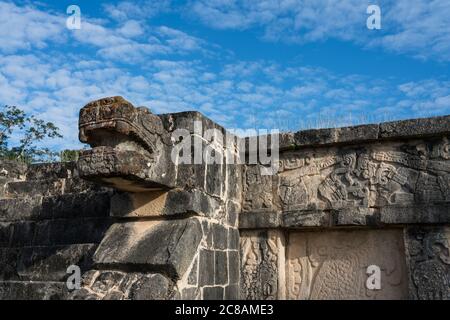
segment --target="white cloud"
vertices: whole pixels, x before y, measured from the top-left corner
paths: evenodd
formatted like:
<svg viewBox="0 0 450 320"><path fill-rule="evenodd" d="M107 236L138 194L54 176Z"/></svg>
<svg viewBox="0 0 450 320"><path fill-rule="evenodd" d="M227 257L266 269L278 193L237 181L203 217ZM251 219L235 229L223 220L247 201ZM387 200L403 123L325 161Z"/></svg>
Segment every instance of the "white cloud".
<svg viewBox="0 0 450 320"><path fill-rule="evenodd" d="M393 52L409 54L422 59L431 58L446 61L450 61L450 2L446 0L384 0L378 1L381 11L382 30L370 30L366 29L367 6L374 3L368 0L325 1L309 0L264 0L260 1L244 0L196 0L189 2L188 6L190 13L208 26L219 29L237 29L262 28L261 37L270 41L307 42L324 40L330 38L354 42L365 47L381 47Z"/></svg>
<svg viewBox="0 0 450 320"><path fill-rule="evenodd" d="M142 35L144 32L143 28L140 22L139 22L135 20L127 20L118 30L118 32L122 35L128 38L132 37L136 37Z"/></svg>
<svg viewBox="0 0 450 320"><path fill-rule="evenodd" d="M158 1L150 0L128 1L120 2L117 4L108 4L104 5L104 8L109 17L117 20L140 19L149 19L153 17L162 12L165 12L169 10L171 1L169 0L156 0Z"/></svg>
<svg viewBox="0 0 450 320"><path fill-rule="evenodd" d="M45 48L49 41L62 41L64 37L63 31L65 24L65 18L53 15L43 11L37 10L30 6L20 7L8 2L0 2L0 52L8 53L12 53L22 49Z"/></svg>
<svg viewBox="0 0 450 320"><path fill-rule="evenodd" d="M79 147L77 131L79 109L88 102L105 96L122 95L137 106L146 105L156 113L199 110L229 128L244 127L274 127L293 130L314 126L332 126L364 122L385 120L390 117L424 116L450 113L450 81L433 79L401 83L394 80L375 79L362 75L337 75L323 68L287 63L279 64L264 60L244 61L227 59L224 50L218 50L221 56L213 61L202 58L211 51L212 45L188 33L166 26L150 26L140 19L125 22L119 12L115 12L117 23L88 19L83 22L81 30L44 33L37 41L26 32L27 28L20 25L18 33L13 35L0 31L0 42L3 38L7 43L22 42L27 45L13 46L0 57L0 104L14 104L61 127L65 139L48 142L49 146L69 148ZM290 12L296 8L296 1L281 1L245 2L244 8L256 8L252 14L245 16L235 1L216 0L207 4L211 7L226 8L237 20L231 20L235 28L264 26L266 38L278 27L291 24L293 31L285 34L291 38L303 33L303 41L315 40L334 35L351 38L353 32L344 32L347 22L359 19L355 14L348 16L339 14L338 18L344 22L335 31L331 20L320 26L315 18L320 12L327 13L327 8L315 1L307 2L309 7L297 8L295 18ZM7 18L12 26L20 22L23 11L32 19L32 25L44 28L50 21L50 30L60 18L31 7L20 7L0 2L10 12L22 12ZM54 44L55 48L43 51L35 49ZM201 54L188 60L185 54L193 52ZM354 10L341 3L342 12ZM212 15L216 23L220 22L219 16ZM129 16L134 9L127 7ZM279 25L279 17L286 20ZM80 52L71 48L81 48Z"/></svg>
<svg viewBox="0 0 450 320"><path fill-rule="evenodd" d="M2 44L0 51L9 54L22 50L28 51L34 48L40 49L59 50L67 51L73 48L82 48L94 51L98 55L107 60L118 61L135 64L140 63L150 56L173 54L182 54L196 52L203 54L209 54L208 44L202 40L179 30L165 26L155 27L148 26L144 20L134 20L120 21L112 24L105 20L99 20L82 14L81 29L77 30L69 30L64 26L67 16L44 11L36 7L28 6L19 6L12 3L0 1L0 40ZM151 1L139 5L127 2L120 3L116 6L106 6L106 10L116 18L118 14L113 10L118 10L124 14L131 15L138 11L142 14L146 12L159 12L169 5L162 2L158 5ZM136 15L137 19L143 17Z"/></svg>

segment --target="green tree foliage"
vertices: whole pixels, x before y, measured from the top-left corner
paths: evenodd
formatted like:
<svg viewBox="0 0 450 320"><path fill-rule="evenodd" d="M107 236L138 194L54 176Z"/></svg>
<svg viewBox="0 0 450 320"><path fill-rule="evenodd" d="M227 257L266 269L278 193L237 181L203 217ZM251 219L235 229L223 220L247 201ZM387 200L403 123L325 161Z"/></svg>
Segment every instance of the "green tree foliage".
<svg viewBox="0 0 450 320"><path fill-rule="evenodd" d="M61 138L62 136L59 132L59 130L53 123L44 121L33 116L28 115L18 107L6 105L0 109L0 157L4 159L18 160L28 163L38 161L46 161L53 160L59 155L46 148L38 147L39 142L46 138ZM20 136L20 140L13 146L9 147L10 139L13 134Z"/></svg>
<svg viewBox="0 0 450 320"><path fill-rule="evenodd" d="M77 161L79 156L79 150L71 150L67 149L60 152L60 161L63 162Z"/></svg>

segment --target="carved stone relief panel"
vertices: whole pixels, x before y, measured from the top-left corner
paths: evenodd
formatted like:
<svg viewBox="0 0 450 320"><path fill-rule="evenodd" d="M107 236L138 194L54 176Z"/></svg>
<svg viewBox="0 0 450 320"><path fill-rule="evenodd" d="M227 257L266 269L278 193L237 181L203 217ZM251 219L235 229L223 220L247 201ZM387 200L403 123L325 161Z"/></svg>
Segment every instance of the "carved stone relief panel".
<svg viewBox="0 0 450 320"><path fill-rule="evenodd" d="M422 300L446 300L450 299L450 227L411 227L407 229L406 238L406 246L407 256L409 260L410 274L410 298Z"/></svg>
<svg viewBox="0 0 450 320"><path fill-rule="evenodd" d="M283 268L279 268L280 264L284 264L284 244L282 233L274 230L260 230L258 231L251 231L241 232L240 248L241 258L241 298L253 300L256 299L264 299L271 300L284 297L280 295L285 291L283 287L279 285L279 279L283 279L284 272Z"/></svg>
<svg viewBox="0 0 450 320"><path fill-rule="evenodd" d="M407 299L408 287L402 230L354 230L319 232L290 232L286 258L286 295L288 299ZM370 265L376 265L381 269L380 280L381 288L377 290L369 290L365 284L368 278L367 269Z"/></svg>
<svg viewBox="0 0 450 320"><path fill-rule="evenodd" d="M272 181L274 177L270 175L261 175L261 166L255 165L247 166L245 172L244 196L243 203L243 207L244 211L258 211L269 210L273 208L273 185Z"/></svg>
<svg viewBox="0 0 450 320"><path fill-rule="evenodd" d="M400 205L441 201L450 201L450 165L448 148L448 139L445 137L440 139L411 141L407 143L394 142L361 146L352 146L309 149L285 152L280 155L280 169L278 183L278 200L281 210L286 211L302 209L338 209L352 207L378 207L388 205Z"/></svg>

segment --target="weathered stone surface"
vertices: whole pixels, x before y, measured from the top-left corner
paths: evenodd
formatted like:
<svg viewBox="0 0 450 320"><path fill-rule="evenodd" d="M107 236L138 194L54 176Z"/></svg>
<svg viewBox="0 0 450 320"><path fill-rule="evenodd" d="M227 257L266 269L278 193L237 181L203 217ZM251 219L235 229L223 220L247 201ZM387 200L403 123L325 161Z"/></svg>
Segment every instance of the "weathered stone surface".
<svg viewBox="0 0 450 320"><path fill-rule="evenodd" d="M20 251L16 248L0 248L0 281L5 280L17 280L18 278L17 269L17 265L19 257Z"/></svg>
<svg viewBox="0 0 450 320"><path fill-rule="evenodd" d="M102 239L107 229L113 222L113 220L108 218L82 218L78 219L58 219L39 222L35 223L35 231L32 243L33 245L40 246L65 245L77 243L99 243ZM29 230L30 227L27 226L25 230ZM15 230L14 236L16 236L16 232Z"/></svg>
<svg viewBox="0 0 450 320"><path fill-rule="evenodd" d="M376 209L360 207L351 207L349 208L344 208L337 210L333 210L329 213L332 217L332 222L334 226L378 226L380 223L379 215Z"/></svg>
<svg viewBox="0 0 450 320"><path fill-rule="evenodd" d="M305 146L326 145L332 144L351 143L366 142L378 139L379 125L361 125L359 126L323 129L316 129L301 131L295 133L295 147Z"/></svg>
<svg viewBox="0 0 450 320"><path fill-rule="evenodd" d="M239 285L239 276L240 268L239 270L240 262L239 251L230 251L232 250L228 251L228 268L229 280L229 284L234 284Z"/></svg>
<svg viewBox="0 0 450 320"><path fill-rule="evenodd" d="M167 299L170 297L173 284L169 279L160 274L154 274L152 275L143 277L138 280L134 282L129 291L128 298L132 300L162 300Z"/></svg>
<svg viewBox="0 0 450 320"><path fill-rule="evenodd" d="M268 212L247 212L239 214L239 228L242 229L271 228L276 228L281 226L281 218L279 213L267 211Z"/></svg>
<svg viewBox="0 0 450 320"><path fill-rule="evenodd" d="M277 134L278 142L280 150L291 150L297 148L315 146L324 146L334 144L350 144L372 142L370 141L398 138L412 138L420 136L447 135L450 131L449 127L450 120L450 116L436 117L387 122L378 124L371 124L346 127L303 130L294 133L292 132L281 133ZM272 144L272 135L266 136L260 136L257 138L266 139L269 148ZM245 150L249 150L249 138L245 138Z"/></svg>
<svg viewBox="0 0 450 320"><path fill-rule="evenodd" d="M227 217L227 221L226 221L228 225L233 227L237 227L239 221L238 217L241 210L240 205L236 203L233 201L227 201L226 206Z"/></svg>
<svg viewBox="0 0 450 320"><path fill-rule="evenodd" d="M61 300L67 298L68 292L64 282L32 282L10 281L0 281L0 300Z"/></svg>
<svg viewBox="0 0 450 320"><path fill-rule="evenodd" d="M0 280L44 281L64 281L67 276L67 268L71 265L78 265L83 272L92 266L91 257L95 250L96 244L75 244L66 246L53 246L49 247L41 246L37 247L9 248L0 248Z"/></svg>
<svg viewBox="0 0 450 320"><path fill-rule="evenodd" d="M429 224L450 223L450 203L444 203L440 204L421 205L401 207L403 206L388 206L380 208L380 219L382 223L391 224L397 224L420 223Z"/></svg>
<svg viewBox="0 0 450 320"><path fill-rule="evenodd" d="M350 210L357 207L359 212L363 209L376 209L388 206L416 206L450 201L450 159L448 138L444 137L411 141L407 143L389 141L382 144L373 144L354 146L312 148L295 151L288 151L281 153L279 171L276 176L266 177L261 176L257 166L248 167L245 174L243 212L240 218L242 222L247 222L251 216L243 216L249 212L278 212L342 210Z"/></svg>
<svg viewBox="0 0 450 320"><path fill-rule="evenodd" d="M224 288L220 286L217 286L213 287L205 287L201 290L203 290L202 298L205 300L222 300L224 297Z"/></svg>
<svg viewBox="0 0 450 320"><path fill-rule="evenodd" d="M225 285L228 281L228 264L227 253L226 251L222 251L216 250L215 252L215 256L214 260L215 266L214 268L215 272L215 279L214 283L217 285Z"/></svg>
<svg viewBox="0 0 450 320"><path fill-rule="evenodd" d="M102 238L106 230L112 222L112 219L102 218L83 218L79 219L67 219L45 220L36 222L32 221L25 221L10 223L0 223L0 246L14 247L33 246L45 246L62 245L78 243L98 243Z"/></svg>
<svg viewBox="0 0 450 320"><path fill-rule="evenodd" d="M420 136L426 136L439 134L444 135L450 133L450 116L443 116L439 117L417 119L380 123L380 138L397 138L408 137L408 138Z"/></svg>
<svg viewBox="0 0 450 320"><path fill-rule="evenodd" d="M196 258L193 264L190 272L188 278L188 285L197 285L198 283L198 276L199 272L198 263L198 258Z"/></svg>
<svg viewBox="0 0 450 320"><path fill-rule="evenodd" d="M214 285L214 281L215 273L214 271L215 267L214 259L215 259L213 250L208 250L204 249L200 251L199 256L199 262L200 266L204 266L199 274L199 285L201 286ZM210 267L205 267L208 266Z"/></svg>
<svg viewBox="0 0 450 320"><path fill-rule="evenodd" d="M331 225L330 217L329 213L325 211L311 210L300 210L294 211L283 212L281 217L282 221L282 226L287 228L306 227L326 227Z"/></svg>
<svg viewBox="0 0 450 320"><path fill-rule="evenodd" d="M245 179L243 189L244 193L243 200L243 211L268 211L273 210L273 204L274 198L273 191L274 185L273 176L261 174L261 166L255 165L246 167L244 175Z"/></svg>
<svg viewBox="0 0 450 320"><path fill-rule="evenodd" d="M450 227L435 227L415 226L413 227L408 227L405 234L406 252L408 262L410 279L409 284L409 298L421 300L450 300Z"/></svg>
<svg viewBox="0 0 450 320"><path fill-rule="evenodd" d="M111 192L102 192L86 191L86 192L70 194L65 194L60 196L46 197L42 198L42 214L45 216L49 216L54 219L61 219L89 217L108 217L110 213L110 204Z"/></svg>
<svg viewBox="0 0 450 320"><path fill-rule="evenodd" d="M25 176L27 169L27 164L20 162L9 160L0 160L0 177L6 180L7 181L22 180L26 177Z"/></svg>
<svg viewBox="0 0 450 320"><path fill-rule="evenodd" d="M36 227L36 223L27 221L23 222L16 222L12 224L13 232L10 244L11 247L15 247L32 246L35 242Z"/></svg>
<svg viewBox="0 0 450 320"><path fill-rule="evenodd" d="M201 289L200 289L196 287L190 287L192 288L187 288L183 289L181 298L184 300L197 300L201 298Z"/></svg>
<svg viewBox="0 0 450 320"><path fill-rule="evenodd" d="M5 192L8 197L22 197L45 196L51 196L69 193L77 193L89 190L98 190L99 187L86 181L79 179L57 179L53 180L40 180L22 181L8 182Z"/></svg>
<svg viewBox="0 0 450 320"><path fill-rule="evenodd" d="M183 191L185 190L174 189L169 191L158 191L134 193L119 193L114 195L111 200L111 215L118 217L140 217L163 216L170 216L192 214L203 216L213 216L220 203L214 198L198 190Z"/></svg>
<svg viewBox="0 0 450 320"><path fill-rule="evenodd" d="M217 249L224 250L228 248L228 230L223 225L217 224L212 224L212 230L211 230L213 237L213 245L215 249Z"/></svg>
<svg viewBox="0 0 450 320"><path fill-rule="evenodd" d="M239 248L239 230L236 228L229 228L228 231L228 242L227 249L232 250L238 250Z"/></svg>
<svg viewBox="0 0 450 320"><path fill-rule="evenodd" d="M280 256L279 255L282 251L281 242L282 244L282 234L274 230L267 231L246 231L241 234L241 255L240 259L241 267L240 275L241 298L251 300L260 299L269 300L278 298L279 292L278 275L280 271L278 268Z"/></svg>
<svg viewBox="0 0 450 320"><path fill-rule="evenodd" d="M11 241L13 232L13 224L9 223L0 222L0 247L8 247L11 245Z"/></svg>
<svg viewBox="0 0 450 320"><path fill-rule="evenodd" d="M26 172L25 176L26 180L52 180L64 178L68 178L68 179L79 176L76 170L76 162L57 162L53 163L46 163L32 164L28 166Z"/></svg>
<svg viewBox="0 0 450 320"><path fill-rule="evenodd" d="M225 287L225 294L224 299L227 300L236 300L240 299L239 288L239 286L235 284L233 285L229 285Z"/></svg>
<svg viewBox="0 0 450 320"><path fill-rule="evenodd" d="M278 139L278 146L280 151L285 150L291 150L296 148L295 133L291 132L281 132L277 134L261 135L257 137L259 138L251 137L252 138L246 137L244 138L245 148L245 152L249 152L251 150L250 145L256 142L258 145L262 141L266 144L269 149L272 148L272 144L273 144L275 148L275 143L272 143L272 141L274 138Z"/></svg>
<svg viewBox="0 0 450 320"><path fill-rule="evenodd" d="M52 215L47 215L41 210L42 202L42 197L38 196L39 197L24 198L20 199L16 198L8 198L0 199L0 221L12 221L29 220L33 220L41 218L49 217Z"/></svg>
<svg viewBox="0 0 450 320"><path fill-rule="evenodd" d="M78 164L78 169L82 177L103 183L125 191L145 191L152 188L161 188L174 186L174 165L169 156L167 148L170 138L163 126L161 119L145 108L135 108L132 104L120 97L110 97L91 102L84 106L80 111L79 127L80 131L79 137L82 142L89 143L94 149L81 152Z"/></svg>
<svg viewBox="0 0 450 320"><path fill-rule="evenodd" d="M67 268L71 265L78 265L83 272L92 266L91 258L96 248L96 244L78 244L76 245L49 247L27 247L20 250L20 255L18 258L17 273L21 280L58 281L63 281L68 277Z"/></svg>
<svg viewBox="0 0 450 320"><path fill-rule="evenodd" d="M155 273L128 272L109 270L93 270L83 275L82 289L72 291L69 298L75 300L146 300L171 299L177 294L174 290L174 283L169 279L161 274Z"/></svg>
<svg viewBox="0 0 450 320"><path fill-rule="evenodd" d="M291 299L406 299L408 295L408 284L403 242L403 236L401 230L381 230L359 231L302 232L290 233L286 259L286 298ZM369 265L377 265L381 270L381 290L368 290L366 286L367 275L366 270Z"/></svg>
<svg viewBox="0 0 450 320"><path fill-rule="evenodd" d="M170 132L176 129L180 129L181 128L187 130L189 133L203 135L205 130L213 129L217 129L218 131L225 132L224 128L207 117L201 113L197 111L186 111L177 113L163 114L159 115L165 129Z"/></svg>
<svg viewBox="0 0 450 320"><path fill-rule="evenodd" d="M202 231L200 223L197 219L193 218L179 220L116 223L110 228L98 248L94 256L95 263L100 263L108 265L129 265L142 266L144 269L161 271L180 278L184 274L191 263L197 250L198 245L202 237Z"/></svg>

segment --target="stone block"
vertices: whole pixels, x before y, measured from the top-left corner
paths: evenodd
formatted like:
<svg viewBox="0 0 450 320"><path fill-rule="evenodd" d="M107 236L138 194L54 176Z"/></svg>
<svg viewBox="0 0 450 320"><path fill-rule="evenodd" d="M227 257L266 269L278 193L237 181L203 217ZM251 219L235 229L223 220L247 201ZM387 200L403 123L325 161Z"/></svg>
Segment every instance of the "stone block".
<svg viewBox="0 0 450 320"><path fill-rule="evenodd" d="M101 192L87 191L87 192L71 194L67 194L49 197L44 197L42 201L42 215L50 216L54 219L83 218L81 217L108 217L110 212L110 202L111 192Z"/></svg>
<svg viewBox="0 0 450 320"><path fill-rule="evenodd" d="M228 263L229 283L230 285L235 284L239 284L240 266L240 258L239 251L228 251Z"/></svg>
<svg viewBox="0 0 450 320"><path fill-rule="evenodd" d="M294 138L296 147L336 144L349 143L357 143L371 141L378 139L379 126L376 124L371 125L363 125L348 127L336 128L316 129L300 131L296 132Z"/></svg>
<svg viewBox="0 0 450 320"><path fill-rule="evenodd" d="M28 165L22 162L15 161L2 159L1 161L0 159L0 177L3 178L8 181L18 180L22 180L25 178L25 174L27 170Z"/></svg>
<svg viewBox="0 0 450 320"><path fill-rule="evenodd" d="M0 221L12 221L31 220L47 218L52 217L46 212L41 209L42 201L42 197L38 196L39 197L15 198L8 198L0 199Z"/></svg>
<svg viewBox="0 0 450 320"><path fill-rule="evenodd" d="M239 215L239 229L247 229L268 228L276 228L281 226L281 217L279 213L272 211L263 211L259 212L244 212Z"/></svg>
<svg viewBox="0 0 450 320"><path fill-rule="evenodd" d="M214 248L217 249L224 250L228 248L228 230L223 225L214 223L215 224L211 224L212 228L211 232L213 233L213 240Z"/></svg>
<svg viewBox="0 0 450 320"><path fill-rule="evenodd" d="M215 266L214 268L215 272L215 279L214 283L217 285L225 285L228 281L228 265L227 252L225 251L215 251L215 258L214 262Z"/></svg>
<svg viewBox="0 0 450 320"><path fill-rule="evenodd" d="M230 226L235 227L237 227L238 219L241 210L240 205L239 205L233 201L228 200L226 203L226 209L227 219L226 223Z"/></svg>
<svg viewBox="0 0 450 320"><path fill-rule="evenodd" d="M13 232L13 224L10 223L0 222L0 247L8 247L11 245L11 241Z"/></svg>
<svg viewBox="0 0 450 320"><path fill-rule="evenodd" d="M132 300L165 300L170 297L173 284L171 280L164 276L160 274L152 274L140 277L137 281L134 282L130 289L128 294L128 298Z"/></svg>
<svg viewBox="0 0 450 320"><path fill-rule="evenodd" d="M67 269L70 265L78 265L83 272L92 266L91 258L97 245L91 244L74 244L76 245L47 247L26 247L21 249L17 265L17 274L22 280L45 281L63 281L67 278L68 274L66 273Z"/></svg>
<svg viewBox="0 0 450 320"><path fill-rule="evenodd" d="M223 300L224 298L224 288L222 287L217 286L215 287L206 287L202 288L203 294L202 293L202 298L205 300Z"/></svg>
<svg viewBox="0 0 450 320"><path fill-rule="evenodd" d="M33 245L38 246L69 245L79 243L99 243L103 238L106 231L113 222L112 218L80 218L78 219L60 219L40 221L35 224L35 237L34 235Z"/></svg>
<svg viewBox="0 0 450 320"><path fill-rule="evenodd" d="M227 300L236 300L240 299L239 286L240 285L234 284L233 285L229 285L225 287L225 294L224 299Z"/></svg>
<svg viewBox="0 0 450 320"><path fill-rule="evenodd" d="M450 116L442 116L438 117L405 120L381 123L380 126L380 138L402 138L407 137L411 138L421 136L429 136L439 134L444 135L450 133Z"/></svg>
<svg viewBox="0 0 450 320"><path fill-rule="evenodd" d="M193 264L190 272L188 278L188 285L197 285L198 281L198 262L198 258L196 258Z"/></svg>
<svg viewBox="0 0 450 320"><path fill-rule="evenodd" d="M13 225L13 233L11 241L11 247L18 247L29 246L33 245L36 229L36 223L31 221L24 221L20 222L15 222Z"/></svg>
<svg viewBox="0 0 450 320"><path fill-rule="evenodd" d="M412 206L387 206L380 208L380 219L382 223L389 224L437 224L450 223L450 203L443 203L441 204L418 205Z"/></svg>
<svg viewBox="0 0 450 320"><path fill-rule="evenodd" d="M28 166L26 173L26 180L45 180L65 178L72 178L77 176L76 166L76 162L55 162L51 163L44 163L32 164Z"/></svg>
<svg viewBox="0 0 450 320"><path fill-rule="evenodd" d="M228 244L227 248L231 250L238 250L239 248L239 230L236 228L229 228L228 231Z"/></svg>
<svg viewBox="0 0 450 320"><path fill-rule="evenodd" d="M0 280L17 280L18 278L17 269L17 265L19 257L20 251L18 248L0 248Z"/></svg>
<svg viewBox="0 0 450 320"><path fill-rule="evenodd" d="M181 298L184 300L197 300L201 298L201 290L200 288L192 287L190 288L186 288L182 290L182 294Z"/></svg>
<svg viewBox="0 0 450 320"><path fill-rule="evenodd" d="M202 231L200 223L197 219L193 218L179 220L151 221L116 223L109 229L99 246L94 256L94 262L110 265L123 265L127 264L131 266L136 265L140 266L145 265L146 269L163 270L172 276L178 278L182 276L192 262L202 237Z"/></svg>
<svg viewBox="0 0 450 320"><path fill-rule="evenodd" d="M64 282L32 282L10 281L0 281L0 300L61 300L66 299L68 295L68 291Z"/></svg>
<svg viewBox="0 0 450 320"><path fill-rule="evenodd" d="M199 190L194 190L186 191L178 189L167 191L157 191L133 193L118 193L113 196L111 200L111 215L117 217L141 217L164 216L171 216L191 214L202 216L212 216L220 205L217 200L210 196Z"/></svg>
<svg viewBox="0 0 450 320"><path fill-rule="evenodd" d="M214 255L214 251L205 249L200 250L199 266L199 270L201 270L201 272L199 272L199 286L203 286L212 285L214 284L214 276L215 278L214 271L215 266L214 259L215 259Z"/></svg>
<svg viewBox="0 0 450 320"><path fill-rule="evenodd" d="M281 217L282 221L282 226L287 228L306 227L326 227L331 225L330 216L328 212L317 210L298 210L294 211L283 212Z"/></svg>

